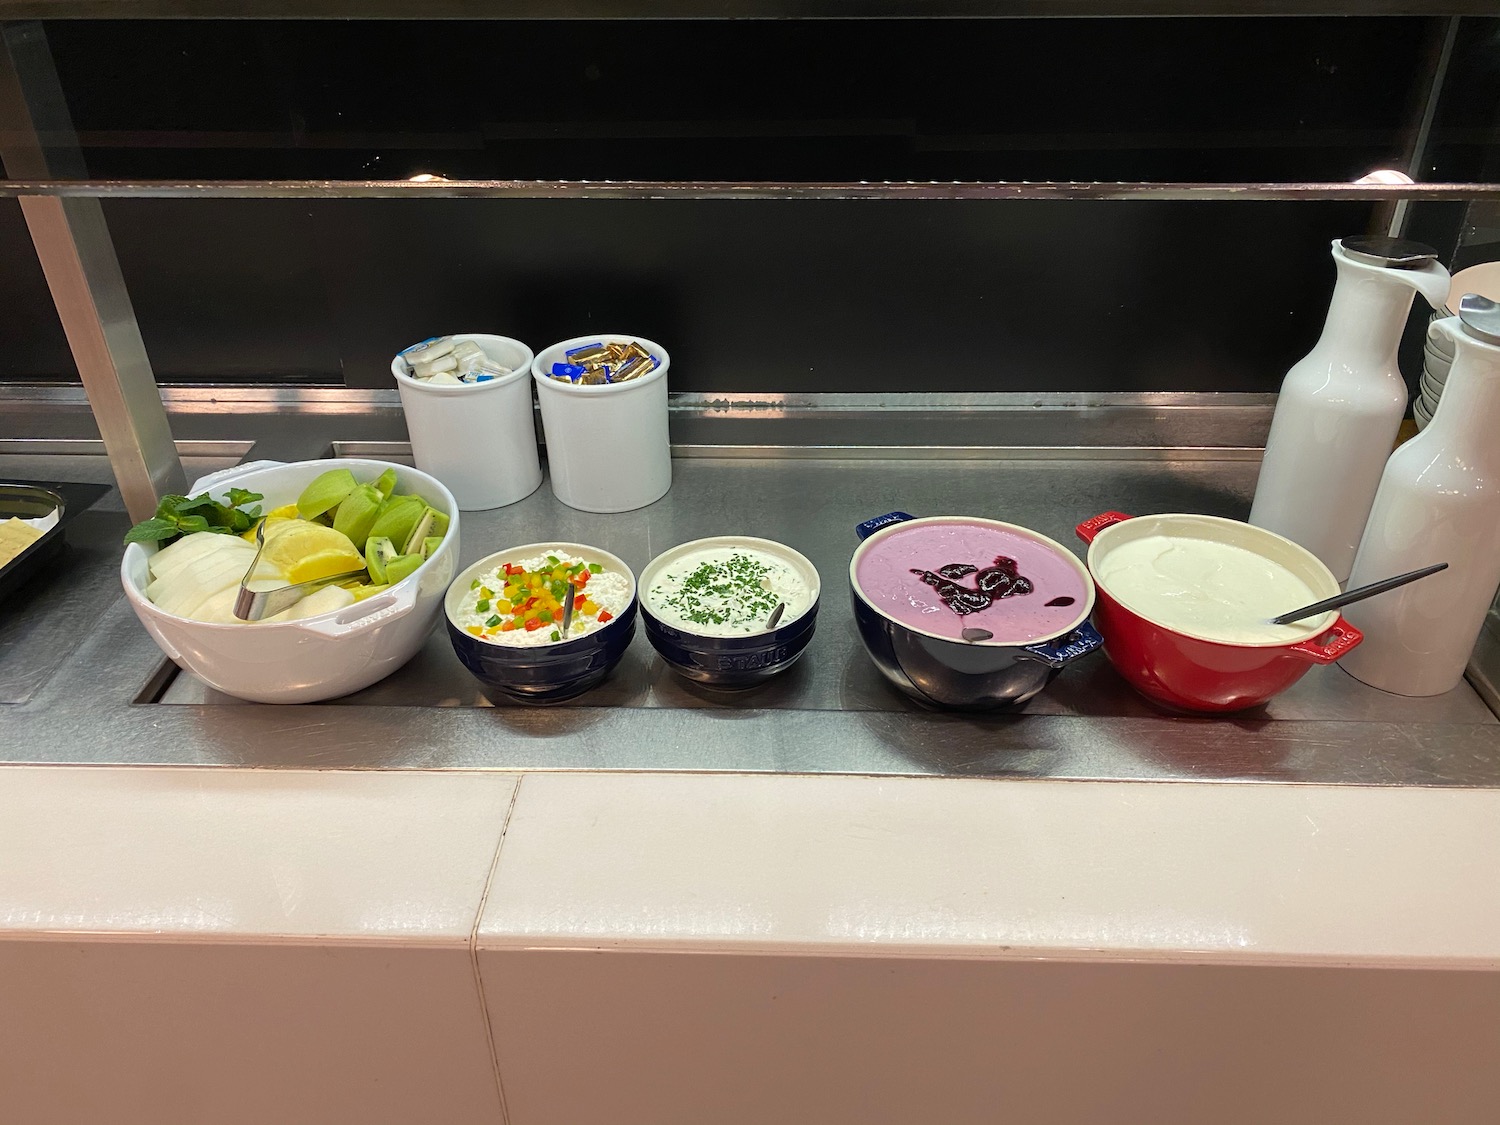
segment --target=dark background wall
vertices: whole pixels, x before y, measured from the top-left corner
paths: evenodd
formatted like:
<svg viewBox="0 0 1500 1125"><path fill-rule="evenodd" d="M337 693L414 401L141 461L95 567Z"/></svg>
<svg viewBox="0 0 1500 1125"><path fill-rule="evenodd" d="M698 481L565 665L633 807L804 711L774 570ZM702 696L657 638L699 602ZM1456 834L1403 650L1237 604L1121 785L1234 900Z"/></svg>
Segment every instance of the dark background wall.
<svg viewBox="0 0 1500 1125"><path fill-rule="evenodd" d="M494 23L58 22L46 28L92 177L156 178L401 178L424 171L456 177L838 180L886 179L1345 180L1404 162L1444 20L1338 19ZM535 345L597 329L641 332L673 351L674 388L688 390L1270 390L1316 335L1332 281L1329 240L1370 228L1373 209L1363 204L731 201L114 201L106 208L152 358L161 381L285 381L385 386L393 350L432 332L491 329ZM1500 20L1464 20L1424 179L1500 180ZM0 380L51 380L75 377L15 204L0 205ZM1412 230L1452 253L1463 207L1425 205Z"/></svg>

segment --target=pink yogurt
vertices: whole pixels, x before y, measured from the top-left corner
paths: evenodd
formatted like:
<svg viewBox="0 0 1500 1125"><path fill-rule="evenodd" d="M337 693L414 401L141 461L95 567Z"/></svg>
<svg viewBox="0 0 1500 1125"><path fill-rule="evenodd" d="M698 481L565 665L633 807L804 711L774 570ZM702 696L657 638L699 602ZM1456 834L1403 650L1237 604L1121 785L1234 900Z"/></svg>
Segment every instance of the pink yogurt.
<svg viewBox="0 0 1500 1125"><path fill-rule="evenodd" d="M957 641L965 628L981 628L993 633L993 643L1025 644L1058 635L1083 620L1093 601L1080 565L1062 547L1006 528L954 519L939 519L902 524L879 535L863 548L854 568L857 588L866 601L882 613L906 626ZM952 563L976 567L977 571L948 580L967 591L978 591L978 571L994 566L998 557L1015 561L1014 571L1032 587L1031 592L992 598L988 607L962 615L946 602L941 591L915 571L934 575Z"/></svg>

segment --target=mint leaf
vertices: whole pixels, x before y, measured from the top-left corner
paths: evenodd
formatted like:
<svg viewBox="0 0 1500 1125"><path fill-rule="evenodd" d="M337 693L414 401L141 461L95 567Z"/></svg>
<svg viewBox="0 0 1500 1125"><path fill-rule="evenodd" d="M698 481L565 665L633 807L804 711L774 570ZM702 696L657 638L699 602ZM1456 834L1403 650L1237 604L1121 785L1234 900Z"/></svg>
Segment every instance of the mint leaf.
<svg viewBox="0 0 1500 1125"><path fill-rule="evenodd" d="M181 516L177 521L177 527L184 535L204 531L214 530L207 518L197 515Z"/></svg>
<svg viewBox="0 0 1500 1125"><path fill-rule="evenodd" d="M124 538L126 544L137 542L156 542L176 536L178 532L176 521L158 518L153 518L138 523L127 532Z"/></svg>
<svg viewBox="0 0 1500 1125"><path fill-rule="evenodd" d="M239 508L251 503L265 499L262 494L239 488L231 487L228 491L228 506L235 508ZM254 515L259 513L249 513Z"/></svg>
<svg viewBox="0 0 1500 1125"><path fill-rule="evenodd" d="M202 511L214 512L222 509L222 505L206 493L190 499L183 499L175 506L175 510L178 515Z"/></svg>
<svg viewBox="0 0 1500 1125"><path fill-rule="evenodd" d="M188 503L187 497L175 494L167 494L160 499L155 518L164 519L173 519L178 514L181 505Z"/></svg>

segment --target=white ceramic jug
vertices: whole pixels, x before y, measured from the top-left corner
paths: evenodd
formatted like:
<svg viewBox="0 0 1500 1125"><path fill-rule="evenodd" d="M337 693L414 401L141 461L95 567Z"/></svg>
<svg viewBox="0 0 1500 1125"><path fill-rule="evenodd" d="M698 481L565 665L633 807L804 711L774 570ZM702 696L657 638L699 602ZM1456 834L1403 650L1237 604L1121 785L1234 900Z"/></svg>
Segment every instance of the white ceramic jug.
<svg viewBox="0 0 1500 1125"><path fill-rule="evenodd" d="M1248 522L1287 537L1315 554L1342 584L1346 581L1380 478L1406 410L1408 392L1395 358L1416 291L1437 308L1448 295L1449 276L1431 248L1403 240L1374 237L1334 241L1332 250L1338 276L1324 330L1313 350L1290 370L1282 385Z"/></svg>
<svg viewBox="0 0 1500 1125"><path fill-rule="evenodd" d="M1451 341L1457 354L1431 424L1389 457L1349 581L1356 586L1438 562L1449 562L1448 570L1344 609L1345 617L1365 633L1365 643L1340 662L1357 679L1391 692L1414 696L1438 695L1458 686L1500 581L1500 304L1469 294L1460 301L1460 315L1439 320L1431 329Z"/></svg>

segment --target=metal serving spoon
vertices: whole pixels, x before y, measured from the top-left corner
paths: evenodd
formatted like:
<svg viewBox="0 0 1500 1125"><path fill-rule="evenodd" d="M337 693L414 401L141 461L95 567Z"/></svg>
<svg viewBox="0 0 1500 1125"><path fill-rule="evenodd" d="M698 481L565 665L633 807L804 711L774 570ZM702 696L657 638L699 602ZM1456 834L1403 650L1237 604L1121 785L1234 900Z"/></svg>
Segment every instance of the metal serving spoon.
<svg viewBox="0 0 1500 1125"><path fill-rule="evenodd" d="M363 567L307 582L259 590L250 589L246 584L256 572L265 546L265 532L266 520L262 519L256 529L257 551L245 575L241 580L233 609L234 617L249 622L258 621L286 610L307 596L330 584L364 572Z"/></svg>
<svg viewBox="0 0 1500 1125"><path fill-rule="evenodd" d="M1289 624L1393 589L1446 569L1449 565L1445 562L1433 565L1357 588L1270 619L1270 623L1280 625Z"/></svg>

